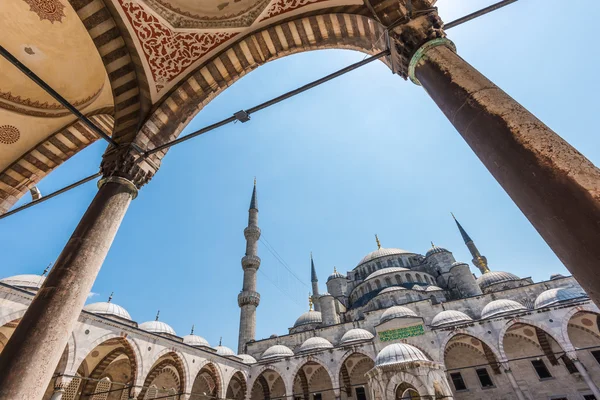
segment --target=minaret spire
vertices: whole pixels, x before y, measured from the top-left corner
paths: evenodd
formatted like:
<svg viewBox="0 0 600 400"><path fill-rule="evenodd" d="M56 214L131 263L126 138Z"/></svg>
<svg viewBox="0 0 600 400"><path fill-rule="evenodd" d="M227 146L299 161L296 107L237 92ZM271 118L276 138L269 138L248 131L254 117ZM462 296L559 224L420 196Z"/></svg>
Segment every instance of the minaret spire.
<svg viewBox="0 0 600 400"><path fill-rule="evenodd" d="M487 261L486 257L480 254L480 253L473 241L456 218L452 212L451 214L466 245L470 252L473 258L472 261L473 263L480 271L483 274L490 272Z"/></svg>
<svg viewBox="0 0 600 400"><path fill-rule="evenodd" d="M256 177L255 179L250 204L248 221L248 225L244 230L244 234L246 241L246 251L244 256L241 261L244 274L242 291L238 294L238 304L241 310L240 315L240 323L238 343L238 354L244 354L246 351L246 344L255 339L256 323L256 309L260 301L260 295L256 290L257 272L260 266L261 260L257 254L258 241L260 237L261 230L258 226L258 209L256 183Z"/></svg>
<svg viewBox="0 0 600 400"><path fill-rule="evenodd" d="M378 249L381 249L381 245L377 234L375 234L375 237Z"/></svg>
<svg viewBox="0 0 600 400"><path fill-rule="evenodd" d="M310 253L311 269L311 277L312 291L312 295L311 299L313 304L314 304L315 311L320 311L320 305L318 300L320 293L319 294L318 280L314 263L312 252Z"/></svg>

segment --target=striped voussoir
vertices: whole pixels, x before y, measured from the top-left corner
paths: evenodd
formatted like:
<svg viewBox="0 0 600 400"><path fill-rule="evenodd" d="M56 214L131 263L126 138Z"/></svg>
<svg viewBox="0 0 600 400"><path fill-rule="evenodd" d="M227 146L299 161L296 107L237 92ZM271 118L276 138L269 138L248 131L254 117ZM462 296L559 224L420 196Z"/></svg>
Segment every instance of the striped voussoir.
<svg viewBox="0 0 600 400"><path fill-rule="evenodd" d="M178 391L183 392L186 386L185 377L185 372L182 361L180 360L178 356L174 354L167 354L167 356L172 355L175 359L165 358L153 367L146 377L142 389L137 398L141 400L145 398L146 392L156 377L162 373L163 371L172 373L174 378L178 385ZM173 374L172 369L173 368L177 371L177 375Z"/></svg>
<svg viewBox="0 0 600 400"><path fill-rule="evenodd" d="M236 42L200 67L176 88L161 104L148 119L138 134L136 141L142 148L151 149L175 139L194 116L207 104L221 92L247 73L268 62L284 56L310 50L329 49L349 49L356 50L369 54L374 54L386 49L385 29L377 22L365 16L352 14L326 14L310 16L281 23L251 34ZM153 155L153 160L157 165L168 150L164 150Z"/></svg>
<svg viewBox="0 0 600 400"><path fill-rule="evenodd" d="M19 198L25 194L45 176L72 156L97 140L98 136L79 120L56 132L28 151L17 161L0 173L0 214L4 214L16 203ZM108 114L98 114L88 118L108 135L112 134L114 123L113 117Z"/></svg>
<svg viewBox="0 0 600 400"><path fill-rule="evenodd" d="M144 93L148 94L148 90L140 91L140 85L147 84L136 71L135 59L130 54L127 43L105 3L101 0L69 0L91 37L100 55L107 72L114 98L114 114L115 124L113 138L119 142L124 143L133 139L137 131L142 114L142 103L147 101L142 98Z"/></svg>

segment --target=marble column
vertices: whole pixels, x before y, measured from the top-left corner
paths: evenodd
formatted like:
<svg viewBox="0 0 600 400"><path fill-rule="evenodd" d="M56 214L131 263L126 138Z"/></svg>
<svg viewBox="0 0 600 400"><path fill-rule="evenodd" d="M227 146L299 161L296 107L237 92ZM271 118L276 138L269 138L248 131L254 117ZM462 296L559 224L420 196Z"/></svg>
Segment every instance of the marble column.
<svg viewBox="0 0 600 400"><path fill-rule="evenodd" d="M520 388L511 370L508 366L503 366L503 370L507 377L518 399L519 400L527 400L524 394Z"/></svg>
<svg viewBox="0 0 600 400"><path fill-rule="evenodd" d="M453 43L441 36L424 42L413 54L408 65L408 74L412 81L421 85L440 108L475 153L597 305L600 305L600 281L597 277L597 270L600 263L600 178L600 170L573 147L477 70L456 54Z"/></svg>
<svg viewBox="0 0 600 400"><path fill-rule="evenodd" d="M65 388L61 387L55 389L50 399L51 400L60 400L62 399L65 392Z"/></svg>
<svg viewBox="0 0 600 400"><path fill-rule="evenodd" d="M597 399L600 399L600 391L596 385L591 378L588 372L581 362L578 359L574 358L572 360L578 371L594 395Z"/></svg>
<svg viewBox="0 0 600 400"><path fill-rule="evenodd" d="M28 308L0 356L0 399L40 400L42 397L58 363L88 295L131 201L137 195L137 187L129 180L121 177L114 176L100 180L97 193L59 257L47 278Z"/></svg>

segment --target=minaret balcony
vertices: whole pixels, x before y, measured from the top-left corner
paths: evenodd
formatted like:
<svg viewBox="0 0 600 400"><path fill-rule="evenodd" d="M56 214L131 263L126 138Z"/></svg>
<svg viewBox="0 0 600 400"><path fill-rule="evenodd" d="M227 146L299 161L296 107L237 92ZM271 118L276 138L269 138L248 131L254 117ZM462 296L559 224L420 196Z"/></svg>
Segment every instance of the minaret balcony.
<svg viewBox="0 0 600 400"><path fill-rule="evenodd" d="M238 296L238 305L241 307L245 305L252 305L256 307L259 305L260 301L260 295L258 292L250 291L242 291Z"/></svg>
<svg viewBox="0 0 600 400"><path fill-rule="evenodd" d="M244 235L246 240L252 240L257 241L260 237L261 231L259 227L254 225L250 225L244 229Z"/></svg>
<svg viewBox="0 0 600 400"><path fill-rule="evenodd" d="M244 269L258 269L261 263L261 261L260 257L252 255L247 255L242 258L241 262Z"/></svg>

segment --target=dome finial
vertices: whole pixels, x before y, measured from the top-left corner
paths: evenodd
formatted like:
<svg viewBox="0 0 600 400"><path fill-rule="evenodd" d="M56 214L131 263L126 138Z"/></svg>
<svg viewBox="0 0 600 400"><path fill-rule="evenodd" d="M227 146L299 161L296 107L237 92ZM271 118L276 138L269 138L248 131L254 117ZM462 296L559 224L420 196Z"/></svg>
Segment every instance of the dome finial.
<svg viewBox="0 0 600 400"><path fill-rule="evenodd" d="M335 266L334 267L334 274L337 273L337 270Z"/></svg>
<svg viewBox="0 0 600 400"><path fill-rule="evenodd" d="M313 301L312 296L309 292L309 298L308 296L309 304L309 311L312 311L313 305Z"/></svg>
<svg viewBox="0 0 600 400"><path fill-rule="evenodd" d="M193 324L191 329L191 333L189 334L193 335L194 333L194 331L195 325Z"/></svg>
<svg viewBox="0 0 600 400"><path fill-rule="evenodd" d="M47 267L44 270L42 274L42 276L46 276L50 269L53 263L51 263L53 262L49 263Z"/></svg>
<svg viewBox="0 0 600 400"><path fill-rule="evenodd" d="M115 292L111 292L110 296L109 294L108 301L106 302L110 303L113 297L114 293Z"/></svg>
<svg viewBox="0 0 600 400"><path fill-rule="evenodd" d="M377 242L378 249L381 249L381 245L377 234L375 234L376 244Z"/></svg>
<svg viewBox="0 0 600 400"><path fill-rule="evenodd" d="M220 337L219 344L220 347L222 344L222 337Z"/></svg>
<svg viewBox="0 0 600 400"><path fill-rule="evenodd" d="M432 240L431 243L432 248L435 248L434 242Z"/></svg>
<svg viewBox="0 0 600 400"><path fill-rule="evenodd" d="M160 310L158 310L156 316L155 321L158 321L159 320Z"/></svg>

